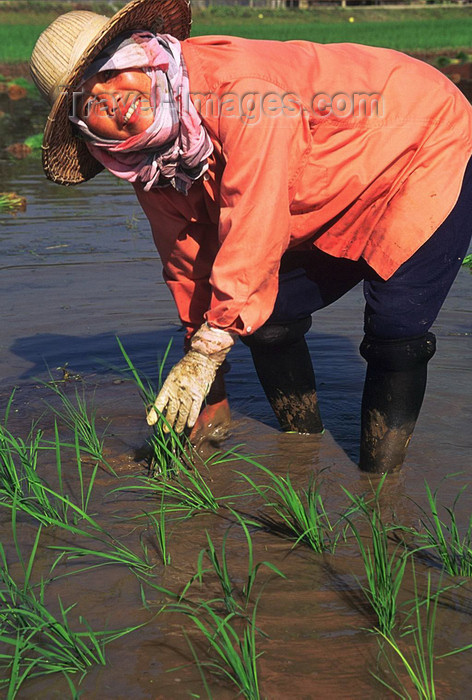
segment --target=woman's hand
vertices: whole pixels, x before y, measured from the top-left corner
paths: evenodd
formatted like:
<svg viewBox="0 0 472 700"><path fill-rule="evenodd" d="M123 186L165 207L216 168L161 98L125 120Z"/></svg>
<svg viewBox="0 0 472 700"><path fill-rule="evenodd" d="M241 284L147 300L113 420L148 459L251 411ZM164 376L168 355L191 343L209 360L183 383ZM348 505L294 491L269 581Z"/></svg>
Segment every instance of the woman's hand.
<svg viewBox="0 0 472 700"><path fill-rule="evenodd" d="M167 422L163 425L164 431L169 432L172 427L177 433L182 432L186 426L192 428L197 419L203 401L213 382L220 363L209 357L191 349L171 370L161 389L154 404L147 416L147 421L150 426L157 422L159 413L164 414Z"/></svg>
<svg viewBox="0 0 472 700"><path fill-rule="evenodd" d="M187 425L191 429L196 423L202 404L214 381L218 370L235 341L235 336L231 333L220 329L216 329L204 324L192 338L190 350L171 370L147 416L147 421L150 426L157 422L159 414L163 414L166 420L163 427L166 433L173 429L178 433L182 432Z"/></svg>

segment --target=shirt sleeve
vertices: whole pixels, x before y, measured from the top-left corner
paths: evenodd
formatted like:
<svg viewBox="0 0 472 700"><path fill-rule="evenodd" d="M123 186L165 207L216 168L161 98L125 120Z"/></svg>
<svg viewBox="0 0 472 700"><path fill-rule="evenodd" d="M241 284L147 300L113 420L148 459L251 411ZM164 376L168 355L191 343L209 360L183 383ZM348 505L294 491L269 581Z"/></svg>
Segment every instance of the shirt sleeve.
<svg viewBox="0 0 472 700"><path fill-rule="evenodd" d="M271 83L266 80L245 78L230 85L220 101L217 138L221 144L225 165L220 184L219 248L211 271L211 300L205 317L208 324L244 335L252 333L266 321L272 312L278 289L278 274L281 258L290 243L290 210L291 188L311 148L310 128L303 112L284 102L285 96Z"/></svg>
<svg viewBox="0 0 472 700"><path fill-rule="evenodd" d="M134 185L138 199L151 225L154 241L160 257L163 268L163 277L174 298L180 320L187 330L187 338L191 336L205 320L204 315L210 306L211 296L210 274L218 246L217 224L211 221L204 203L202 182L196 182L190 189L187 198L170 187L145 192L139 184Z"/></svg>

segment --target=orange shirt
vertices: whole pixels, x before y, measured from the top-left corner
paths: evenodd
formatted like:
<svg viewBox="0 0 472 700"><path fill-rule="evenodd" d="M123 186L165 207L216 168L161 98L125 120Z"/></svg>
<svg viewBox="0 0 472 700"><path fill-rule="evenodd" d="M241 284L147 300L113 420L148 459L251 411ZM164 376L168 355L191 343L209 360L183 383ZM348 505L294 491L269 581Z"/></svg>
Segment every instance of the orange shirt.
<svg viewBox="0 0 472 700"><path fill-rule="evenodd" d="M451 81L431 66L395 51L351 44L323 45L299 41L288 42L258 41L216 36L191 38L181 44L188 69L192 98L216 147L206 176L191 187L187 198L170 187L145 192L137 185L137 196L149 219L164 269L164 276L174 296L182 322L192 331L206 319L211 325L246 335L258 329L271 314L278 288L278 270L281 257L288 248L318 248L334 256L356 260L362 257L385 280L434 233L450 212L459 195L463 174L472 151L472 107Z"/></svg>

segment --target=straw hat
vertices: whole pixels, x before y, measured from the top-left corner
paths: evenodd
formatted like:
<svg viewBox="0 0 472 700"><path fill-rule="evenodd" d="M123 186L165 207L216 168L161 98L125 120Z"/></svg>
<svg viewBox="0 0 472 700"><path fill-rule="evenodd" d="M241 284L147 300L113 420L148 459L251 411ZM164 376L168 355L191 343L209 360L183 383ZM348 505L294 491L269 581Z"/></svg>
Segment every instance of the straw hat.
<svg viewBox="0 0 472 700"><path fill-rule="evenodd" d="M78 184L90 179L103 170L103 166L91 156L84 142L75 137L72 124L69 119L73 104L73 93L88 66L106 46L120 34L128 30L143 29L159 33L167 33L182 41L189 36L191 23L190 0L133 0L110 18L87 11L73 11L60 16L41 34L34 48L30 62L31 74L39 90L52 107L45 128L43 140L43 168L49 180L65 185Z"/></svg>

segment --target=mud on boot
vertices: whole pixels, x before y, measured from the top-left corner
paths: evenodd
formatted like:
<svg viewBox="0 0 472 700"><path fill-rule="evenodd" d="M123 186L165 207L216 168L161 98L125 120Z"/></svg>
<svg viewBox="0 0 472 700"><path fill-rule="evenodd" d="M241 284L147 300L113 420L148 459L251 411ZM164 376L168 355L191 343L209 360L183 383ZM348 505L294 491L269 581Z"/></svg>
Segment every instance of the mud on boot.
<svg viewBox="0 0 472 700"><path fill-rule="evenodd" d="M365 337L360 346L360 353L368 362L362 402L361 421L360 469L369 472L381 473L396 470L403 464L422 404L426 386L428 362L434 354L436 349L435 337L432 332L420 337L396 340L384 340Z"/></svg>
<svg viewBox="0 0 472 700"><path fill-rule="evenodd" d="M311 359L304 335L311 327L311 317L303 319L288 323L266 324L253 334L241 339L250 348L256 372L269 402L282 430L310 434L318 434L324 432L318 405L315 377Z"/></svg>

